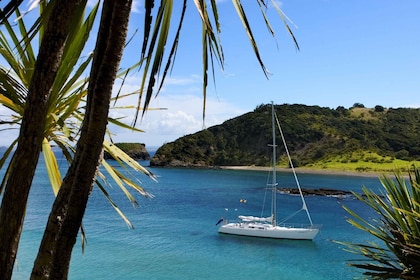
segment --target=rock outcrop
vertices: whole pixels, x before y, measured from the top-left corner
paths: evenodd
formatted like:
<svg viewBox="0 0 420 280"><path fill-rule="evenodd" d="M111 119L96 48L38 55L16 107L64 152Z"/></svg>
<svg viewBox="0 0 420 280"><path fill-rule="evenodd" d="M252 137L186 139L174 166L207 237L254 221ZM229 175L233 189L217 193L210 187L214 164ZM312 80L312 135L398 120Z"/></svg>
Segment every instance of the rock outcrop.
<svg viewBox="0 0 420 280"><path fill-rule="evenodd" d="M150 155L147 150L145 144L141 143L115 143L115 147L116 146L127 154L132 158L138 160L148 160L150 159ZM109 154L105 152L104 157L106 159L112 159L112 158Z"/></svg>
<svg viewBox="0 0 420 280"><path fill-rule="evenodd" d="M353 194L349 191L330 189L326 189L322 188L318 189L308 189L302 188L302 194L305 196L312 195L325 196L329 196L340 197L338 198L349 196ZM290 194L294 194L298 195L300 191L296 188L278 188L278 192L283 193Z"/></svg>

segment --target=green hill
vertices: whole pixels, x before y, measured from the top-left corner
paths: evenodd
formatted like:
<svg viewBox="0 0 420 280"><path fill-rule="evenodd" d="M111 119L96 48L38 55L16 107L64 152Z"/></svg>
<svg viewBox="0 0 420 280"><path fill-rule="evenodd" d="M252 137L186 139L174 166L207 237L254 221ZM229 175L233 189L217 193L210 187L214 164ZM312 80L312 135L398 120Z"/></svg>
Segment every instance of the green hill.
<svg viewBox="0 0 420 280"><path fill-rule="evenodd" d="M278 117L291 155L295 166L322 168L336 168L345 169L344 164L352 169L369 170L378 169L377 165L383 165L384 169L392 170L403 163L406 167L410 161L420 160L420 109L406 108L388 109L378 106L372 109L359 106L348 109L341 107L334 109L324 107L314 106L282 104L274 106ZM271 150L267 145L271 142L271 105L259 105L254 111L229 120L224 123L178 139L159 148L149 164L153 166L180 166L191 167L230 166L234 165L245 166L253 165L260 166L266 166L270 164ZM280 147L278 151L279 165L287 166L284 149ZM283 143L278 139L278 143Z"/></svg>

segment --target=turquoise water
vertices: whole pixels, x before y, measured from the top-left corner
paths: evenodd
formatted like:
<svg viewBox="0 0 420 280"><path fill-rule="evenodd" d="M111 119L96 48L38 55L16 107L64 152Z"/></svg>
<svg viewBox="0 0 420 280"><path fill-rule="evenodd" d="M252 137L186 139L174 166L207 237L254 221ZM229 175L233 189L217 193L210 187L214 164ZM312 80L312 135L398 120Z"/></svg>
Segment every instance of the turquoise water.
<svg viewBox="0 0 420 280"><path fill-rule="evenodd" d="M221 216L232 219L239 214L258 215L261 211L267 174L263 172L249 171L170 169L151 169L159 178L159 183L153 183L143 176L139 176L147 190L154 194L155 198L148 200L138 196L140 207L134 209L116 188L108 189L115 200L134 225L135 229L129 229L96 188L92 193L83 223L87 236L87 245L83 255L79 242L74 248L71 262L70 279L312 279L353 279L361 276L360 271L346 265L347 260L356 258L331 240L366 242L373 240L370 236L350 226L345 220L346 214L340 204L345 205L367 217L374 214L361 203L351 198L339 199L331 197L307 196L306 201L314 222L323 226L319 234L313 241L272 240L223 235L219 235L215 224ZM28 207L26 220L19 250L17 263L13 279L28 279L53 198L44 168L40 167L37 172ZM301 185L306 188L330 188L360 192L362 184L374 189L380 186L378 178L316 175L299 175ZM279 195L277 204L283 206L285 216L299 208L299 196ZM280 186L292 186L293 178L288 174L279 173ZM242 198L247 200L246 204L238 202Z"/></svg>

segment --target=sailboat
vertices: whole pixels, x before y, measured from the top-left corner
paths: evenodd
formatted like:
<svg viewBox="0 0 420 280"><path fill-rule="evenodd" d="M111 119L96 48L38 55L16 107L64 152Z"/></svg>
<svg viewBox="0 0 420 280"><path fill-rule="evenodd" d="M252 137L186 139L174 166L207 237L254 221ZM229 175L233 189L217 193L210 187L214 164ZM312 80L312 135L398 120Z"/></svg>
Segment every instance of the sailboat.
<svg viewBox="0 0 420 280"><path fill-rule="evenodd" d="M298 180L296 174L289 152L286 145L285 139L275 112L273 101L272 103L272 142L273 140L272 148L273 158L272 181L268 185L272 193L272 211L271 216L267 217L244 216L240 215L237 222L229 222L225 220L221 220L224 222L219 228L218 233L246 236L269 238L287 239L308 240L313 240L318 233L321 226L317 225L314 225L310 215ZM307 215L309 222L307 225L299 224L277 224L277 200L276 196L277 192L276 167L276 124L277 124L289 161L291 167L298 187L302 203L302 207L299 211L305 211Z"/></svg>

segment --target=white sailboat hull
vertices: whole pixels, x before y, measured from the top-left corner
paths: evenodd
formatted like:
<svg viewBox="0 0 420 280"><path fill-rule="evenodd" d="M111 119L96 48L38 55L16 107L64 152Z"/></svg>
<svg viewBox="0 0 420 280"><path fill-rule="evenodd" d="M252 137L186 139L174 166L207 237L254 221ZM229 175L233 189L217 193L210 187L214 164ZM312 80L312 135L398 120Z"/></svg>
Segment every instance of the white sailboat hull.
<svg viewBox="0 0 420 280"><path fill-rule="evenodd" d="M302 227L275 226L270 224L258 223L228 223L219 227L218 233L246 236L258 237L267 238L288 239L303 240L313 240L320 230L316 226Z"/></svg>
<svg viewBox="0 0 420 280"><path fill-rule="evenodd" d="M269 238L304 240L313 240L319 231L319 227L313 225L310 215L294 170L292 161L279 123L276 117L273 102L272 104L272 146L272 155L273 159L272 164L272 179L270 184L266 184L272 189L271 208L271 217L266 217L244 216L242 215L238 216L239 219L237 223L228 223L222 218L216 225L223 221L226 223L219 227L218 233L246 236ZM298 212L304 210L306 211L310 225L297 227L295 226L280 224L282 225L277 225L276 220L276 207L277 203L276 196L277 192L276 169L277 162L276 157L276 133L275 124L277 123L289 161L291 167L298 187L302 202L302 206Z"/></svg>

